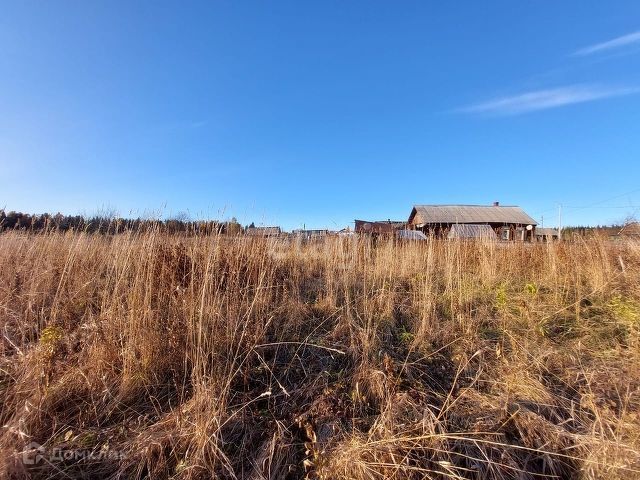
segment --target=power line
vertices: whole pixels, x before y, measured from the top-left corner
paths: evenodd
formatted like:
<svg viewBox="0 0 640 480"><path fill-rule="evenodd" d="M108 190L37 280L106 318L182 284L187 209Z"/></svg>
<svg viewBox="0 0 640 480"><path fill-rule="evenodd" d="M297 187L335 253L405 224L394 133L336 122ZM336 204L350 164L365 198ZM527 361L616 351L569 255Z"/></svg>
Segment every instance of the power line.
<svg viewBox="0 0 640 480"><path fill-rule="evenodd" d="M611 197L604 200L601 200L585 206L581 206L567 207L570 208L590 208L597 205L626 196L635 193L640 192L640 188L628 192ZM625 207L619 207L622 208L627 208Z"/></svg>
<svg viewBox="0 0 640 480"><path fill-rule="evenodd" d="M567 205L563 204L563 208L578 209L601 208L605 208L622 209L627 208L640 209L640 206L636 205L614 206L603 206L597 207L597 206L610 201L630 195L634 193L640 192L640 188L631 191L620 194L601 200L595 202L587 205L581 206L575 206ZM539 216L549 212L555 211L555 208L551 208L546 210L536 212L535 216Z"/></svg>
<svg viewBox="0 0 640 480"><path fill-rule="evenodd" d="M640 208L640 206L636 205L616 206L595 206L597 207L589 206L573 206L563 205L564 208L579 209L587 209L591 208L596 209L605 209L609 208L618 209L631 209L631 208L635 209Z"/></svg>

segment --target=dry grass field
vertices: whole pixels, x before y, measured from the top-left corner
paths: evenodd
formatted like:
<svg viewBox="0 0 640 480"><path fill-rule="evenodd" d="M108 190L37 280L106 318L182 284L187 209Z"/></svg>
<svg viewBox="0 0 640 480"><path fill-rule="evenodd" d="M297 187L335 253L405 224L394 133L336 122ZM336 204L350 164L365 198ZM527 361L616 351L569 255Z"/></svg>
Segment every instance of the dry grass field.
<svg viewBox="0 0 640 480"><path fill-rule="evenodd" d="M640 244L592 239L545 245L432 241L403 245L339 239L309 244L212 236L192 237L151 233L109 236L74 233L25 234L10 232L0 235L0 322L2 352L0 362L0 478L369 479L640 478Z"/></svg>

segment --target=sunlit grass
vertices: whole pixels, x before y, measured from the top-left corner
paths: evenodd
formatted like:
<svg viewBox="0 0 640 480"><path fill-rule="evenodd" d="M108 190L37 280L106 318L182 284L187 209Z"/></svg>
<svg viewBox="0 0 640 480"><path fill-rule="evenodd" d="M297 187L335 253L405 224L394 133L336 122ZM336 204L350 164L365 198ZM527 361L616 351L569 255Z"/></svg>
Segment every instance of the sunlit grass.
<svg viewBox="0 0 640 480"><path fill-rule="evenodd" d="M437 241L407 244L338 239L309 243L216 236L184 237L151 232L109 236L78 233L32 235L10 232L0 235L0 314L2 338L0 385L2 432L0 439L3 476L55 478L305 478L640 478L640 245L598 239L558 244L507 244ZM100 452L95 457L24 466L22 452L32 440L51 450Z"/></svg>

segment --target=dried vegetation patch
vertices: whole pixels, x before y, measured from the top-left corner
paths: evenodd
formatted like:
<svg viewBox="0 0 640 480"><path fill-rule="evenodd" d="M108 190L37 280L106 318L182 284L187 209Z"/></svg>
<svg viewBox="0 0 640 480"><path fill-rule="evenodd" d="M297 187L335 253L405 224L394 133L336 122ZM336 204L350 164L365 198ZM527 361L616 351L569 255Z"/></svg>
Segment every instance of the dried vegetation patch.
<svg viewBox="0 0 640 480"><path fill-rule="evenodd" d="M545 245L429 241L411 245L339 239L307 244L216 236L184 237L149 232L104 236L79 233L30 235L11 232L0 235L0 420L0 466L3 478L230 478L247 479L524 478L640 478L640 244L611 244L602 239Z"/></svg>

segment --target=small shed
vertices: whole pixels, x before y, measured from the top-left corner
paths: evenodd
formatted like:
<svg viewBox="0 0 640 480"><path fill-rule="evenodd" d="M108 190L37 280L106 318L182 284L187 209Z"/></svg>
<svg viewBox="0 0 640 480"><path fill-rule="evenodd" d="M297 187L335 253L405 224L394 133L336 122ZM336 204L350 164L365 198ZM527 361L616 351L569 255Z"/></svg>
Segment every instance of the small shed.
<svg viewBox="0 0 640 480"><path fill-rule="evenodd" d="M487 224L455 224L451 226L447 235L447 239L469 239L482 240L497 241L498 238L494 230Z"/></svg>
<svg viewBox="0 0 640 480"><path fill-rule="evenodd" d="M535 235L536 241L545 242L551 241L559 239L559 234L558 230L551 228L544 228L540 227L535 229Z"/></svg>

